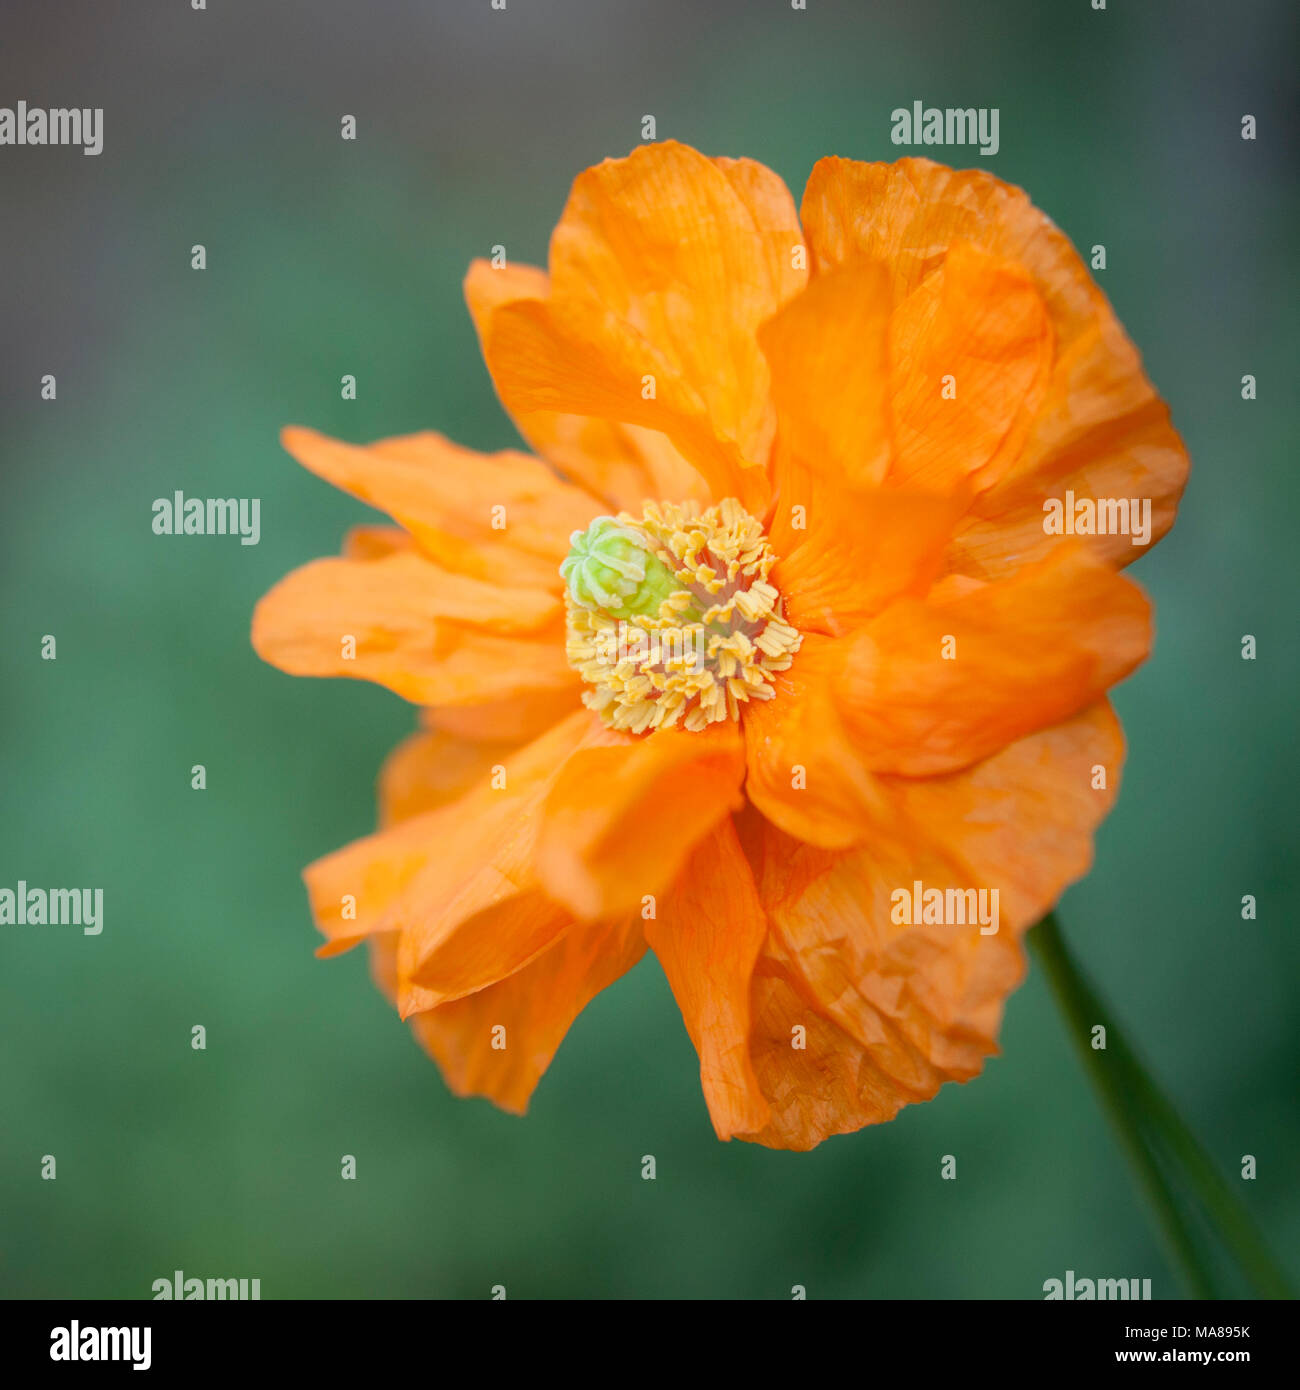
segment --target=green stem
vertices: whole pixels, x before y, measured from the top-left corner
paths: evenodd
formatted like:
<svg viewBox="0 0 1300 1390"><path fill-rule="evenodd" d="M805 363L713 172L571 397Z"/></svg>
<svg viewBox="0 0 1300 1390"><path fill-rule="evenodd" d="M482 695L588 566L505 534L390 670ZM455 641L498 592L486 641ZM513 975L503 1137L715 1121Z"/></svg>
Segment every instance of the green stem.
<svg viewBox="0 0 1300 1390"><path fill-rule="evenodd" d="M1108 1065L1105 1052L1090 1047L1090 1030L1099 1023L1105 1025L1108 1044L1114 1024L1098 1012L1095 1002L1069 955L1054 916L1049 914L1029 934L1054 994L1066 1018L1069 1037L1097 1091L1102 1107L1132 1166L1143 1191L1154 1210L1167 1255L1193 1297L1214 1298L1213 1286L1191 1233L1153 1155L1142 1137L1139 1113L1116 1068Z"/></svg>
<svg viewBox="0 0 1300 1390"><path fill-rule="evenodd" d="M1054 916L1050 913L1029 936L1069 1025L1070 1036L1153 1207L1171 1259L1193 1297L1214 1297L1213 1285L1189 1227L1153 1151L1143 1136L1148 1125L1199 1200L1207 1221L1238 1260L1244 1274L1260 1297L1292 1298L1286 1276L1272 1256L1249 1215L1171 1103L1159 1089L1071 957ZM1107 1049L1092 1049L1089 1039L1091 1029L1100 1023L1106 1030Z"/></svg>

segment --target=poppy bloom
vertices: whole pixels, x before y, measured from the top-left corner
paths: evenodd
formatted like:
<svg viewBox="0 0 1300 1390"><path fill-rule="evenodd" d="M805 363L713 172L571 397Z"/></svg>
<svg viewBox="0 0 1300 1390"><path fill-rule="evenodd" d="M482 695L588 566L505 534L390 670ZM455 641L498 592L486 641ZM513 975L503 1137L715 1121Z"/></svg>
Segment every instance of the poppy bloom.
<svg viewBox="0 0 1300 1390"><path fill-rule="evenodd" d="M373 679L421 707L422 729L392 753L379 778L379 831L313 864L304 873L325 956L368 941L376 978L455 1089L520 1113L586 1001L653 950L665 972L696 1050L715 1132L794 1150L880 1120L980 1071L1025 964L1019 938L1090 865L1092 833L1116 797L1124 743L1106 692L1144 660L1152 640L1147 600L1118 570L1145 548L1133 515L1147 516L1146 544L1170 528L1188 467L1184 450L1128 339L1066 237L1017 190L988 175L909 158L890 165L825 158L814 167L798 213L782 181L761 165L664 142L583 172L551 240L548 270L474 263L465 282L468 302L498 394L534 453L472 453L431 432L358 447L295 428L283 440L300 463L398 523L354 530L342 554L290 573L256 609L255 650L287 673Z"/></svg>

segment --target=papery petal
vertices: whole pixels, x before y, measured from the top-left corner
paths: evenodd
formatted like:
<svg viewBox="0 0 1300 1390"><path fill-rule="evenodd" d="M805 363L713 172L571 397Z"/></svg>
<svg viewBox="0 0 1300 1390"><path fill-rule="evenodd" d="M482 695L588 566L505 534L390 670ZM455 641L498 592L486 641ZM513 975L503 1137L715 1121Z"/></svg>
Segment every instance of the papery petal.
<svg viewBox="0 0 1300 1390"><path fill-rule="evenodd" d="M517 741L471 741L439 729L416 731L394 749L383 764L378 781L378 798L381 828L398 823L459 798L468 791L489 784L493 767L503 765L506 757L518 747Z"/></svg>
<svg viewBox="0 0 1300 1390"><path fill-rule="evenodd" d="M400 1001L404 1013L468 994L506 977L535 957L568 926L574 916L545 893L535 867L541 807L572 759L582 750L602 746L615 738L592 713L581 709L546 734L506 758L486 785L448 807L427 861L393 905L383 926L402 931L398 972L422 992L416 997Z"/></svg>
<svg viewBox="0 0 1300 1390"><path fill-rule="evenodd" d="M771 387L783 448L821 476L848 487L880 484L891 463L888 338L891 304L889 279L883 268L860 262L817 277L759 329L758 337L771 369Z"/></svg>
<svg viewBox="0 0 1300 1390"><path fill-rule="evenodd" d="M482 580L559 591L558 565L567 552L571 531L584 528L602 510L600 501L582 489L560 480L544 462L514 450L488 454L462 448L435 432L390 438L359 447L295 426L282 431L282 444L302 465L366 503L389 513L441 567Z"/></svg>
<svg viewBox="0 0 1300 1390"><path fill-rule="evenodd" d="M718 1138L761 1129L769 1120L769 1109L759 1090L749 1056L750 982L757 955L768 929L750 868L728 817L694 846L678 879L644 932L666 975L700 1059L701 1083Z"/></svg>
<svg viewBox="0 0 1300 1390"><path fill-rule="evenodd" d="M511 1113L524 1114L533 1091L573 1022L589 1000L632 968L645 952L645 942L637 919L616 923L574 924L531 962L498 983L409 1018L415 1035L439 1064L448 1086L459 1096L483 1095Z"/></svg>
<svg viewBox="0 0 1300 1390"><path fill-rule="evenodd" d="M790 669L775 675L773 700L749 703L743 717L747 769L746 796L764 815L794 838L829 848L843 848L856 842L865 833L878 798L874 781L857 756L835 701L835 688L844 668L843 642L806 632Z"/></svg>
<svg viewBox="0 0 1300 1390"><path fill-rule="evenodd" d="M376 560L325 559L308 564L286 577L260 601L253 616L252 645L264 660L293 675L340 676L373 680L420 704L464 704L536 691L561 691L578 685L564 657L562 603L556 595L534 588L507 588L446 571L415 554L399 553Z"/></svg>
<svg viewBox="0 0 1300 1390"><path fill-rule="evenodd" d="M639 909L645 896L661 893L675 879L696 843L741 802L740 785L744 775L744 746L735 722L723 721L696 733L663 728L643 737L616 734L610 746L588 748L572 757L558 778L543 808L537 855L538 872L547 892L583 919L613 916Z"/></svg>
<svg viewBox="0 0 1300 1390"><path fill-rule="evenodd" d="M346 533L341 549L343 557L348 560L365 561L382 559L398 553L412 553L417 549L413 537L406 531L398 527L379 525L363 525L353 527Z"/></svg>
<svg viewBox="0 0 1300 1390"><path fill-rule="evenodd" d="M835 685L835 701L862 765L873 771L928 777L978 762L1027 733L1065 720L1090 705L1144 660L1151 645L1150 605L1138 587L1077 545L1064 545L1047 558L999 582L984 585L947 600L904 600L890 607L843 642L844 665Z"/></svg>
<svg viewBox="0 0 1300 1390"><path fill-rule="evenodd" d="M1046 311L1029 273L1014 263L993 257L964 242L956 242L938 267L897 306L889 322L890 395L895 455L890 471L890 481L936 488L968 483L978 490L989 486L1013 466L1046 390L1053 357L1052 332ZM827 278L838 279L846 270L835 270Z"/></svg>
<svg viewBox="0 0 1300 1390"><path fill-rule="evenodd" d="M613 510L625 509L638 513L646 500L668 498L708 502L710 493L702 477L659 430L587 416L523 408L515 401L502 398L522 435L538 452ZM482 259L472 262L464 283L465 296L483 348L490 334L493 317L498 309L518 301L545 301L549 294L550 279L544 271L528 266L496 266Z"/></svg>
<svg viewBox="0 0 1300 1390"><path fill-rule="evenodd" d="M913 291L959 240L1028 270L1047 309L1055 341L1054 363L1046 394L1020 452L995 484L980 495L950 548L949 569L992 578L1043 556L1058 542L1042 530L1044 497L1060 497L1070 488L1078 497L1151 499L1151 544L1170 528L1189 468L1185 449L1107 300L1065 235L1018 189L978 170L955 171L922 159L872 164L831 158L820 160L811 173L800 210L816 274L860 257L887 264L897 297ZM1113 565L1125 565L1142 552L1126 534L1090 537L1087 545Z"/></svg>
<svg viewBox="0 0 1300 1390"><path fill-rule="evenodd" d="M528 825L528 814L572 751L603 732L587 711L581 709L537 739L499 759L505 778L494 776L497 765L479 766L478 776L463 774L461 795L438 800L430 809L389 824L382 829L316 861L303 872L315 921L327 941L317 954L333 955L371 934L401 930L413 916L421 933L446 932L457 925L448 911L436 919L427 915L471 885L476 877L508 853L518 824ZM405 904L404 900L415 891L420 901Z"/></svg>
<svg viewBox="0 0 1300 1390"><path fill-rule="evenodd" d="M484 337L484 354L503 400L516 417L534 412L594 416L662 431L705 478L715 499L734 495L752 512L763 513L767 491L765 464L774 426L766 365L755 338L758 326L801 286L805 274L792 268L794 247L803 242L792 204L780 198L776 177L749 163L741 174L672 141L641 147L625 160L609 160L579 176L551 243L549 298L516 300L495 310ZM792 254L783 261L773 254L783 235ZM654 377L653 397L647 399L646 377Z"/></svg>
<svg viewBox="0 0 1300 1390"><path fill-rule="evenodd" d="M853 630L900 596L923 596L940 574L953 530L966 508L969 496L961 489L942 494L899 488L852 489L783 458L778 448L777 474L781 490L768 535L778 559L770 578L783 597L783 617L802 631L838 636ZM791 525L796 514L801 525Z"/></svg>
<svg viewBox="0 0 1300 1390"><path fill-rule="evenodd" d="M1123 757L1123 734L1104 700L1073 720L1025 738L973 768L938 779L879 778L890 813L863 844L849 852L830 852L795 843L772 826L758 826L746 839L771 929L754 975L752 1056L759 1083L772 1108L772 1124L751 1137L772 1147L807 1149L826 1137L890 1119L903 1104L930 1098L945 1080L969 1080L995 1048L1005 1000L1024 975L1020 937L1091 864L1093 831L1115 800ZM977 910L965 923L904 922L900 893L911 903L916 886L962 893L963 912ZM985 889L986 924L966 891ZM791 1029L806 1028L806 1051L790 1049ZM1098 789L1096 767L1106 768L1106 784Z"/></svg>

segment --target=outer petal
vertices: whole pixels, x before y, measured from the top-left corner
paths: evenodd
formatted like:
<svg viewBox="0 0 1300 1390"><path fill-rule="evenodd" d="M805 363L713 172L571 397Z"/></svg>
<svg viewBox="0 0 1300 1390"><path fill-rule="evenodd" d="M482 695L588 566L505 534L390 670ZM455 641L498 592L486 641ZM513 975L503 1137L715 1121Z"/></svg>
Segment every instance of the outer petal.
<svg viewBox="0 0 1300 1390"><path fill-rule="evenodd" d="M941 265L900 303L889 322L890 389L896 455L890 473L892 481L944 488L968 481L984 489L1014 464L1046 388L1052 360L1052 334L1046 311L1030 275L1014 263L997 259L964 242L956 242Z"/></svg>
<svg viewBox="0 0 1300 1390"><path fill-rule="evenodd" d="M414 554L398 553L373 561L330 559L314 562L288 575L259 602L253 617L252 644L262 658L293 675L342 676L373 680L418 703L462 705L534 692L576 690L577 679L564 658L562 601L541 589L502 587L448 572Z"/></svg>
<svg viewBox="0 0 1300 1390"><path fill-rule="evenodd" d="M786 618L802 629L838 635L861 623L897 595L923 593L942 570L945 549L970 499L963 472L938 476L939 489L878 485L890 476L894 461L890 376L891 285L884 267L859 261L818 276L761 329L758 336L770 363L779 430L773 463L777 495L768 531L779 561L772 579L784 596ZM905 441L910 449L917 435L913 411L904 418ZM943 370L956 370L961 353L953 347ZM915 327L911 339L929 342ZM931 372L937 394L939 374Z"/></svg>
<svg viewBox="0 0 1300 1390"><path fill-rule="evenodd" d="M391 438L361 446L347 444L306 428L293 427L282 431L283 446L307 469L396 519L441 566L478 579L559 591L558 565L567 552L570 532L584 528L602 509L598 498L560 479L541 461L514 450L485 454L461 447L433 432Z"/></svg>
<svg viewBox="0 0 1300 1390"><path fill-rule="evenodd" d="M478 992L411 1016L408 1020L415 1036L438 1064L449 1087L459 1096L483 1095L508 1112L524 1114L533 1091L574 1020L590 999L634 966L646 950L638 919L621 923L572 925L552 946L515 974ZM378 984L395 1003L398 995L398 935L390 932L372 938L372 972Z"/></svg>
<svg viewBox="0 0 1300 1390"><path fill-rule="evenodd" d="M751 831L747 840L771 930L754 975L752 1056L759 1083L771 1106L772 1122L752 1137L772 1147L807 1149L828 1136L890 1119L904 1103L930 1098L944 1080L964 1080L976 1074L995 1046L1005 999L1023 977L1024 963L1017 939L1091 863L1091 833L1114 801L1123 754L1122 733L1104 701L1076 719L1025 739L972 769L942 779L880 779L893 813L861 847L843 855L796 844L770 826ZM895 921L895 892L910 896L917 880L927 889L998 889L997 931L982 935L979 924L907 924ZM791 1029L806 1027L807 1051L790 1048ZM1094 765L1107 767L1107 789L1094 791Z"/></svg>
<svg viewBox="0 0 1300 1390"><path fill-rule="evenodd" d="M708 501L708 489L701 477L663 433L639 426L616 423L602 418L522 408L510 400L503 400L521 433L536 450L614 510L623 509L638 511L645 500L666 498ZM545 271L528 266L495 266L481 259L472 262L464 283L465 296L483 348L486 344L496 311L512 303L547 300L551 284Z"/></svg>
<svg viewBox="0 0 1300 1390"><path fill-rule="evenodd" d="M872 836L892 815L883 773L927 778L979 762L1037 729L1052 726L1093 704L1145 657L1150 645L1149 606L1138 588L1078 547L1065 547L1046 560L996 585L967 581L939 585L928 599L898 602L847 637L835 640L807 633L790 669L776 677L776 699L746 709L747 796L769 819L792 837L826 849L844 849ZM955 639L955 659L944 658L948 638Z"/></svg>
<svg viewBox="0 0 1300 1390"><path fill-rule="evenodd" d="M859 626L898 597L924 595L939 575L953 530L969 499L963 490L940 494L900 488L855 489L833 481L818 470L801 466L778 449L776 470L781 490L768 535L778 559L771 578L783 597L785 618L802 631L839 636Z"/></svg>
<svg viewBox="0 0 1300 1390"><path fill-rule="evenodd" d="M438 705L425 710L422 715L431 726L468 741L493 743L503 740L519 743L536 737L579 708L580 682L551 688L541 687L519 691L502 697L469 705Z"/></svg>
<svg viewBox="0 0 1300 1390"><path fill-rule="evenodd" d="M345 535L342 547L343 558L350 560L367 561L381 559L400 553L414 553L417 548L411 535L401 528L382 525L359 525L351 528Z"/></svg>
<svg viewBox="0 0 1300 1390"><path fill-rule="evenodd" d="M769 1118L769 1109L760 1092L749 1056L750 982L757 956L768 929L752 874L729 817L694 847L675 886L665 899L655 919L646 923L646 937L666 974L700 1059L702 1086L719 1139L764 1128Z"/></svg>
<svg viewBox="0 0 1300 1390"><path fill-rule="evenodd" d="M1055 724L1089 706L1145 659L1151 645L1150 606L1139 588L1078 546L1066 546L1008 579L978 587L953 599L904 600L889 608L843 642L844 666L836 678L835 699L861 762L869 770L927 777L978 762L1031 731Z"/></svg>
<svg viewBox="0 0 1300 1390"><path fill-rule="evenodd" d="M332 955L373 934L396 931L410 923L420 933L449 935L459 924L448 910L433 918L427 914L460 895L510 856L515 827L529 827L529 813L568 757L588 739L602 737L605 731L586 710L579 711L527 746L501 758L505 781L492 775L496 765L462 769L444 795L429 795L430 808L399 820L398 802L388 804L392 824L313 863L304 872L315 921L327 941L317 954Z"/></svg>
<svg viewBox="0 0 1300 1390"><path fill-rule="evenodd" d="M555 941L572 920L573 915L546 894L534 868L541 808L571 759L582 750L608 743L614 736L589 712L582 709L548 733L503 761L500 777L445 809L429 858L387 914L384 927L403 931L398 973L418 990L399 1002L405 1014L479 990L519 970Z"/></svg>
<svg viewBox="0 0 1300 1390"><path fill-rule="evenodd" d="M473 994L409 1015L411 1030L440 1067L449 1086L459 1095L483 1094L505 1109L520 1114L569 1027L590 998L637 963L646 948L639 920L634 917L623 922L568 926L540 955L512 975ZM508 745L464 742L440 730L414 734L391 755L380 777L381 815L386 826L395 825L489 785L493 766L504 763L513 749ZM369 936L372 975L394 1005L432 1006L434 996L399 976L400 931L382 931ZM426 844L440 845L436 833Z"/></svg>
<svg viewBox="0 0 1300 1390"><path fill-rule="evenodd" d="M817 277L759 330L759 340L772 370L772 397L776 407L783 447L823 477L854 486L880 484L891 462L888 345L891 299L890 280L882 267L857 262Z"/></svg>
<svg viewBox="0 0 1300 1390"><path fill-rule="evenodd" d="M773 700L747 705L743 718L747 767L746 796L770 820L796 839L830 848L845 848L863 837L874 815L883 814L876 782L857 755L833 697L844 665L843 643L807 632L790 669L777 675Z"/></svg>
<svg viewBox="0 0 1300 1390"><path fill-rule="evenodd" d="M502 765L519 744L511 741L474 742L437 729L417 731L397 746L384 763L377 783L381 827L394 825L454 800L472 790L490 784L493 767Z"/></svg>
<svg viewBox="0 0 1300 1390"><path fill-rule="evenodd" d="M312 863L302 872L316 926L326 939L316 954L325 958L350 949L371 935L391 930L386 917L395 901L424 867L438 841L438 835L449 820L444 809L433 809L389 828L356 841Z"/></svg>
<svg viewBox="0 0 1300 1390"><path fill-rule="evenodd" d="M743 800L739 790L744 773L744 748L739 732L730 720L697 733L663 728L641 738L618 734L612 746L588 748L569 760L544 805L537 852L538 873L549 894L583 919L616 916L639 908L645 896L661 893L675 879L696 843Z"/></svg>
<svg viewBox="0 0 1300 1390"><path fill-rule="evenodd" d="M590 999L633 967L645 952L645 942L637 918L617 923L573 924L554 944L519 971L496 984L410 1019L417 1037L438 1062L449 1087L458 1095L485 1095L507 1111L522 1114L540 1077L544 1073L570 1026ZM504 1047L494 1046L494 1028L504 1027Z"/></svg>
<svg viewBox="0 0 1300 1390"><path fill-rule="evenodd" d="M1071 489L1081 498L1151 498L1153 543L1171 527L1188 468L1185 450L1113 311L1065 236L1015 188L981 171L955 171L919 158L879 165L825 158L814 167L803 198L802 215L816 273L860 257L886 262L899 297L915 289L957 241L965 241L1028 270L1047 308L1057 347L1047 392L1017 458L979 498L949 553L950 569L987 577L1008 572L1046 553L1056 541L1042 531L1043 499ZM1091 537L1089 545L1112 564L1125 565L1142 552L1126 535Z"/></svg>
<svg viewBox="0 0 1300 1390"><path fill-rule="evenodd" d="M516 416L537 411L599 417L662 431L705 478L715 498L734 494L755 513L764 511L766 459L775 422L768 396L768 370L756 341L756 328L801 286L804 275L773 253L784 236L791 251L802 241L792 204L782 198L777 178L751 163L721 165L674 141L640 148L625 160L608 161L580 175L551 243L549 299L515 301L495 311L484 341L485 355L503 401ZM646 376L655 378L652 398L647 398Z"/></svg>

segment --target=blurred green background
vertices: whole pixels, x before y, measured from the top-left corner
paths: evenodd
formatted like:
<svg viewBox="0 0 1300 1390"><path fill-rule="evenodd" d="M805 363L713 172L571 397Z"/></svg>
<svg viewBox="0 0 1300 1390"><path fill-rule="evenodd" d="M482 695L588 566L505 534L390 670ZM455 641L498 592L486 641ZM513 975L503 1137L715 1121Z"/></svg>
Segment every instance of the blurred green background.
<svg viewBox="0 0 1300 1390"><path fill-rule="evenodd" d="M246 636L252 604L274 581L374 515L293 465L276 441L288 421L358 440L433 427L479 449L512 444L459 294L466 263L495 245L537 264L575 173L638 142L642 116L709 153L755 156L796 191L821 154L892 160L889 111L913 102L1001 109L1001 152L931 151L1020 183L1080 246L1107 245L1106 289L1172 409L1195 464L1177 529L1133 571L1158 603L1155 656L1116 696L1131 747L1121 802L1098 838L1096 869L1062 903L1066 935L1291 1267L1300 1241L1297 970L1295 536L1295 6L1238 0L892 4L587 0L380 4L154 0L135 4L5 4L0 104L104 106L105 152L0 148L0 394L3 482L0 884L102 885L106 930L0 927L0 1290L9 1296L146 1296L163 1275L259 1276L264 1297L509 1296L790 1297L1038 1297L1051 1276L1151 1277L1157 1297L1178 1292L1037 971L1009 1003L1001 1055L978 1080L803 1156L713 1139L691 1045L653 957L581 1016L522 1121L454 1097L368 979L363 953L319 963L298 870L373 826L373 776L415 716L395 695L360 683L293 680L259 663ZM262 498L262 543L154 537L150 503L173 493ZM1240 660L1241 634L1257 635L1259 660ZM340 1180L340 1155L357 1155L358 1181ZM1258 921L1240 920L1242 894L1258 895ZM944 1153L958 1156L958 1181L939 1181ZM357 401L339 399L342 373L358 376ZM339 140L343 113L358 117L357 142ZM208 790L190 790L191 764L207 765ZM1254 1184L1236 1177L1246 1152L1260 1165ZM1240 140L1242 114L1258 117L1258 141ZM57 375L57 401L38 398L44 373ZM207 246L208 270L190 270L192 244ZM41 1155L57 1156L57 1181L40 1180ZM1246 372L1258 376L1259 400L1240 400Z"/></svg>

